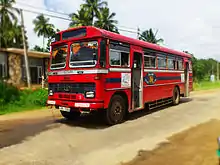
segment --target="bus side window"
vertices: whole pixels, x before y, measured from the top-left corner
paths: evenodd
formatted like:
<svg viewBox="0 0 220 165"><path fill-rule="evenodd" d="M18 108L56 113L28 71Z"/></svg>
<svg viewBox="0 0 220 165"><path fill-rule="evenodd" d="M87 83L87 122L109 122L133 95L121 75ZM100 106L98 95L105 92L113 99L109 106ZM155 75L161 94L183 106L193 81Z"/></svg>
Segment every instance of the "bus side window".
<svg viewBox="0 0 220 165"><path fill-rule="evenodd" d="M178 59L177 62L177 70L183 70L183 61L180 59Z"/></svg>
<svg viewBox="0 0 220 165"><path fill-rule="evenodd" d="M124 67L128 67L129 65L129 53L121 52L121 66Z"/></svg>
<svg viewBox="0 0 220 165"><path fill-rule="evenodd" d="M165 69L167 64L166 61L166 56L159 56L157 57L158 61L158 68Z"/></svg>
<svg viewBox="0 0 220 165"><path fill-rule="evenodd" d="M109 60L110 60L109 62L111 66L112 66L129 67L130 62L129 58L130 48L129 46L123 46L123 44L114 43L110 43L109 54Z"/></svg>
<svg viewBox="0 0 220 165"><path fill-rule="evenodd" d="M175 69L175 58L173 57L168 57L168 69Z"/></svg>

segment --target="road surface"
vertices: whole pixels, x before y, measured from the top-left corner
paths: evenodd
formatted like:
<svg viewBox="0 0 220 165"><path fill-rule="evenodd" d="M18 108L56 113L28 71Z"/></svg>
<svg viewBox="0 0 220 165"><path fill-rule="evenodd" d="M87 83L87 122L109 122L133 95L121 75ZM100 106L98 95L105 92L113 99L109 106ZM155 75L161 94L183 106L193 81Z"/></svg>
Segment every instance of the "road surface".
<svg viewBox="0 0 220 165"><path fill-rule="evenodd" d="M107 127L100 122L98 116L92 116L84 117L77 121L73 122L68 122L60 117L58 112L49 110L45 110L0 116L0 165L67 165L71 164L76 165L115 165L130 161L136 156L139 150L152 150L159 144L168 142L170 136L197 125L208 121L211 119L219 119L220 115L220 90L215 91L197 92L192 94L190 98L182 99L180 105L167 107L158 110L150 113L145 111L133 113L125 123L111 127Z"/></svg>

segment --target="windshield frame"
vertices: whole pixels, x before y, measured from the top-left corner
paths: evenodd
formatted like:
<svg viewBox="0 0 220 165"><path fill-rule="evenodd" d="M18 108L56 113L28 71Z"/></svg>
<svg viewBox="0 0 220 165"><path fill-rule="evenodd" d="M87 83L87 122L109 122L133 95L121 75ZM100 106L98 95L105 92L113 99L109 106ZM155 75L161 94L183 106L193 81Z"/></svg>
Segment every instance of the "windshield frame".
<svg viewBox="0 0 220 165"><path fill-rule="evenodd" d="M66 43L61 45L56 45L51 48L51 52L50 63L50 70L57 70L66 68L67 62L69 51L69 45ZM67 49L67 54L64 62L62 63L58 63L52 64L52 62L53 58L53 52L55 47L55 49L58 48L63 48L61 47L66 47ZM53 66L60 65L60 64L64 64L64 66L62 67L52 68L52 66L53 65Z"/></svg>
<svg viewBox="0 0 220 165"><path fill-rule="evenodd" d="M73 42L69 45L69 51L70 49L69 54L69 68L91 68L96 67L98 63L99 53L99 46L100 48L99 44L100 46L99 40L83 40L79 41ZM82 65L74 66L70 64L73 63L74 63L74 61L71 61L72 50L71 49L72 45L78 43L82 43L85 42L97 42L97 55L96 53L97 59L93 61L96 63L93 65ZM90 61L75 61L76 64L77 63L81 63L90 62L93 60L88 60Z"/></svg>

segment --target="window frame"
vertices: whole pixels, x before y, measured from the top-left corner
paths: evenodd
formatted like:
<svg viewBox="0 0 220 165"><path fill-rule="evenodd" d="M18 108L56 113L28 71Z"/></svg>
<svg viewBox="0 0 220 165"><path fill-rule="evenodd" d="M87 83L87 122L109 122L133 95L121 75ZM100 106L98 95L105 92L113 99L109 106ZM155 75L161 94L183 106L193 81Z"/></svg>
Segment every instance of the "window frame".
<svg viewBox="0 0 220 165"><path fill-rule="evenodd" d="M112 67L116 67L129 68L130 66L130 52L125 51L116 49L113 49L109 48L109 65ZM120 53L120 65L112 65L111 62L110 51L116 52ZM121 65L122 61L121 57L122 57L121 53L127 53L128 55L128 66L122 66L122 63Z"/></svg>
<svg viewBox="0 0 220 165"><path fill-rule="evenodd" d="M67 62L69 51L69 46L67 43L63 45L60 45L56 46L51 49L52 50L50 59L50 70L57 70L66 68L67 64ZM67 47L67 53L65 58L65 62L61 63L52 64L53 57L52 53L53 55L53 48L58 48L56 47L62 48L63 47ZM59 64L64 64L64 66L62 67L52 68L51 66L54 65L52 66L61 65Z"/></svg>
<svg viewBox="0 0 220 165"><path fill-rule="evenodd" d="M157 68L160 69L167 69L167 56L164 54L157 54ZM166 66L164 67L159 67L159 59L164 59L166 64Z"/></svg>
<svg viewBox="0 0 220 165"><path fill-rule="evenodd" d="M85 41L83 40L81 41L73 42L70 44L69 45L69 50L68 48L69 56L69 61L68 59L69 64L69 68L93 68L97 66L99 59L99 58L100 42L97 40L88 40L90 41L85 40ZM98 46L97 44L97 60L96 60L94 65L85 65L75 66L71 66L71 63L78 63L91 62L91 60L85 61L83 61L71 62L71 55L72 51L71 49L72 45L77 43L81 43L82 42L97 42Z"/></svg>
<svg viewBox="0 0 220 165"><path fill-rule="evenodd" d="M181 70L180 71L184 70L184 62L182 58L178 58L176 59L178 66L176 69L177 70ZM179 66L180 62L179 64L180 61L182 64L182 68L180 69L180 64Z"/></svg>
<svg viewBox="0 0 220 165"><path fill-rule="evenodd" d="M144 68L152 69L156 69L157 67L157 57L153 55L144 54ZM155 59L155 66L154 67L150 66L150 67L145 66L145 57L151 57Z"/></svg>
<svg viewBox="0 0 220 165"><path fill-rule="evenodd" d="M175 56L171 55L167 55L167 69L170 70L176 70L177 66L176 68L176 63L177 61ZM173 66L173 68L170 68L169 65L169 61L172 60L172 62L176 62L175 63Z"/></svg>

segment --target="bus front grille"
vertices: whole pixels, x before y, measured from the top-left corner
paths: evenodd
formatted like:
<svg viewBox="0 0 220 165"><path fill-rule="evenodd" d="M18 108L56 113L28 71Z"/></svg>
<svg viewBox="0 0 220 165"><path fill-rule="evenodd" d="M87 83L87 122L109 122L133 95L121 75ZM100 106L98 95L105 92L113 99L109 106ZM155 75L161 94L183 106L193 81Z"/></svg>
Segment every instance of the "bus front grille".
<svg viewBox="0 0 220 165"><path fill-rule="evenodd" d="M51 89L53 92L54 93L68 93L79 94L83 94L88 91L95 91L95 83L50 83L48 87L49 92Z"/></svg>

